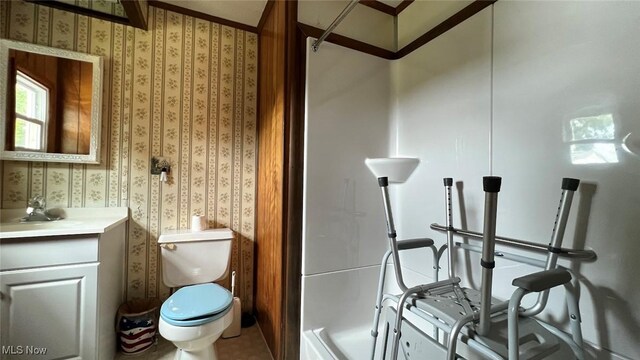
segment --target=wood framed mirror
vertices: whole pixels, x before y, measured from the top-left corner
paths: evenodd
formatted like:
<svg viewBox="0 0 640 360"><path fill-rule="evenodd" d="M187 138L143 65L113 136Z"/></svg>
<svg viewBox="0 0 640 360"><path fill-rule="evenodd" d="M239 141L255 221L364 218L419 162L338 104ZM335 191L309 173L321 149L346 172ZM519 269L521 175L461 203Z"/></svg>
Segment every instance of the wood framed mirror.
<svg viewBox="0 0 640 360"><path fill-rule="evenodd" d="M9 40L1 39L0 44L0 123L0 159L11 160L98 164L100 159L100 135L101 123L103 59L99 56Z"/></svg>

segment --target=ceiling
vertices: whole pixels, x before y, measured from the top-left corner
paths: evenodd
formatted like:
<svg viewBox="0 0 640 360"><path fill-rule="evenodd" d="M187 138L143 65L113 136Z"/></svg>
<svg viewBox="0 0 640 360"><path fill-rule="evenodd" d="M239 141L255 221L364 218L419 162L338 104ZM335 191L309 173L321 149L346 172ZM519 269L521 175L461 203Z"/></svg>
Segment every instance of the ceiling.
<svg viewBox="0 0 640 360"><path fill-rule="evenodd" d="M385 4L395 8L396 7L401 3L404 1L402 0L376 0L378 1Z"/></svg>
<svg viewBox="0 0 640 360"><path fill-rule="evenodd" d="M160 0L163 2L184 8L232 21L255 27L257 26L268 0Z"/></svg>
<svg viewBox="0 0 640 360"><path fill-rule="evenodd" d="M268 0L159 0L161 1L170 4L224 19L240 23L254 27L258 25ZM378 0L376 1L395 8L405 0ZM299 0L302 1L337 1L335 0ZM434 0L416 0L425 2L430 1L436 3L441 1ZM456 12L452 12L449 16L454 14Z"/></svg>

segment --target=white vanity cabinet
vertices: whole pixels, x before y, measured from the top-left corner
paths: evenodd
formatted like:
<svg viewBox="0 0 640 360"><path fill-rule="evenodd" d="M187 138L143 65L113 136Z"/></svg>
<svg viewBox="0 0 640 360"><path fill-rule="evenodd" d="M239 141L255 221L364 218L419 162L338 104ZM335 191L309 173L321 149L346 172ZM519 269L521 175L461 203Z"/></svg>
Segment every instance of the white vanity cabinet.
<svg viewBox="0 0 640 360"><path fill-rule="evenodd" d="M3 320L1 325L3 358L33 358L37 350L45 353L47 359L79 358L84 359L95 358L96 332L95 326L97 310L97 264L89 265L74 265L3 272L0 275L2 286L2 315Z"/></svg>
<svg viewBox="0 0 640 360"><path fill-rule="evenodd" d="M113 359L117 350L115 327L115 317L118 307L124 300L124 244L127 213L125 208L124 217L113 218L101 226L81 229L80 233L69 230L67 235L8 237L12 235L0 232L0 318L1 359Z"/></svg>

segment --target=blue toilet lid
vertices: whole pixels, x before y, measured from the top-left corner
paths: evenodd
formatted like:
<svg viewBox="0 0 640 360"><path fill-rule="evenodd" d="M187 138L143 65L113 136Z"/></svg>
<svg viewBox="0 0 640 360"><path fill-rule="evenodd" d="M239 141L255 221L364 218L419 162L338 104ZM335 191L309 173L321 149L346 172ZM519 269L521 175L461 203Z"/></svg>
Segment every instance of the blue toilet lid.
<svg viewBox="0 0 640 360"><path fill-rule="evenodd" d="M161 316L165 319L180 321L194 320L199 318L210 317L229 308L233 300L232 294L224 288L216 284L208 283L184 287L178 290L163 303L161 309Z"/></svg>

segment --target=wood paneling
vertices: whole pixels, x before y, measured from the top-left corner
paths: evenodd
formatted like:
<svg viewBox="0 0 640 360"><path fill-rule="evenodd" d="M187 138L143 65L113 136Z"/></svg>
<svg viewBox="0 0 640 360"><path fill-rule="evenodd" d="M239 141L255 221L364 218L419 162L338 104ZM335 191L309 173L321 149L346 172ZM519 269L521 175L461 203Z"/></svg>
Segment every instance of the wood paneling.
<svg viewBox="0 0 640 360"><path fill-rule="evenodd" d="M260 19L258 23L257 28L258 32L261 33L268 16L270 14L274 4L275 0L267 0L267 2L264 9Z"/></svg>
<svg viewBox="0 0 640 360"><path fill-rule="evenodd" d="M290 19L288 23L287 40L287 80L286 80L288 99L287 111L288 119L286 123L285 132L287 141L285 157L288 162L285 175L286 193L285 212L286 216L285 229L285 246L283 254L285 259L284 279L283 342L283 359L296 360L300 359L301 290L303 199L304 141L305 78L306 50L306 37L298 27L296 19ZM288 8L291 14L297 14L297 2L288 2Z"/></svg>
<svg viewBox="0 0 640 360"><path fill-rule="evenodd" d="M284 198L283 193L285 160L284 155L285 137L285 85L286 1L279 0L274 2L270 12L267 16L260 34L259 53L259 91L258 142L257 203L256 233L255 302L257 320L274 359L281 359L281 341L283 286L283 252Z"/></svg>
<svg viewBox="0 0 640 360"><path fill-rule="evenodd" d="M92 77L93 69L91 63L84 62L68 59L60 59L58 66L58 116L60 129L58 149L55 151L70 154L89 154L90 140L91 114L92 90Z"/></svg>
<svg viewBox="0 0 640 360"><path fill-rule="evenodd" d="M258 167L256 257L256 316L274 359L299 359L300 335L300 325L302 205L302 194L304 115L304 55L306 38L297 27L297 1L278 0L270 2L261 22L260 43L258 150Z"/></svg>

